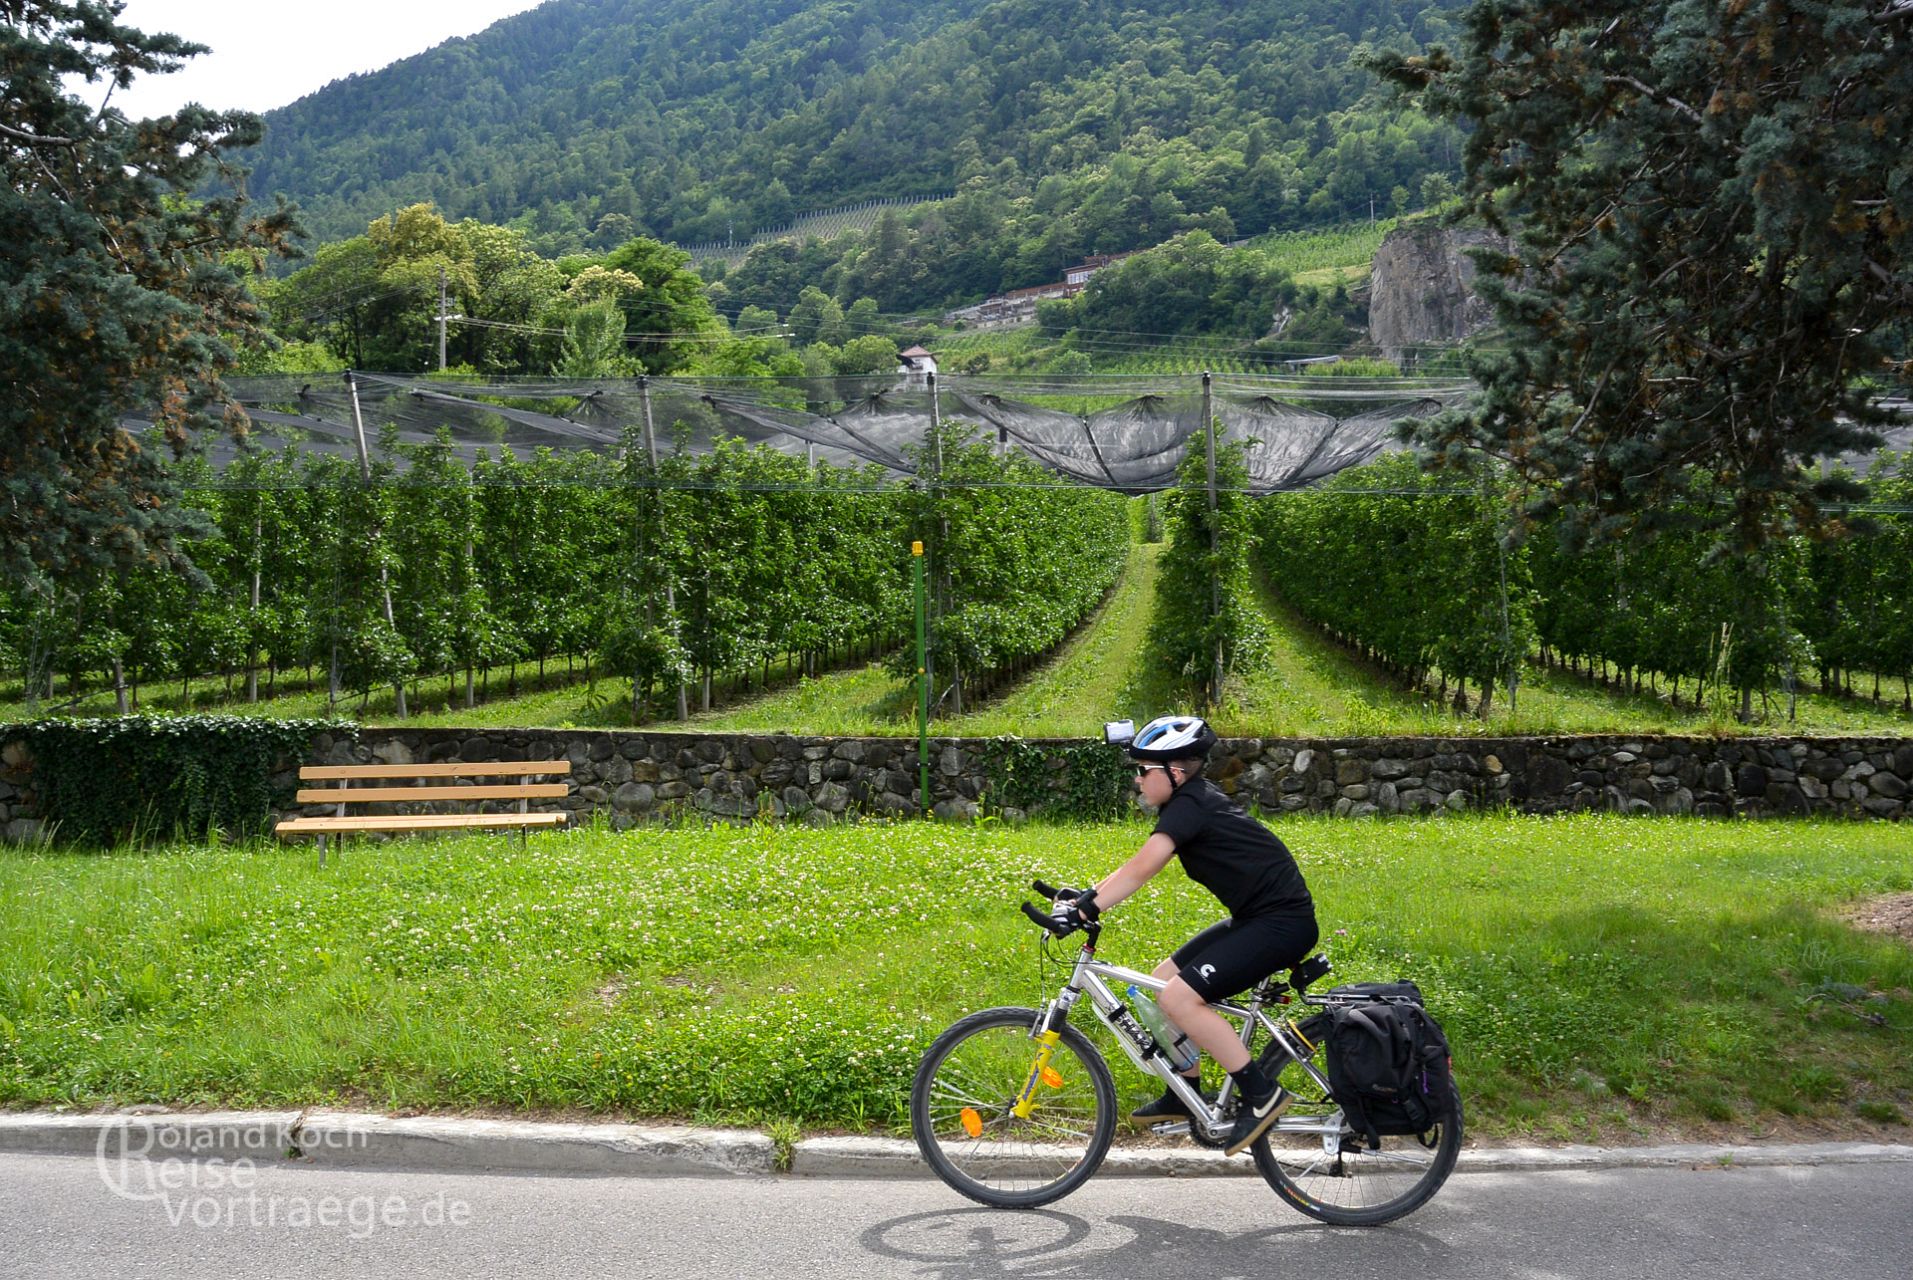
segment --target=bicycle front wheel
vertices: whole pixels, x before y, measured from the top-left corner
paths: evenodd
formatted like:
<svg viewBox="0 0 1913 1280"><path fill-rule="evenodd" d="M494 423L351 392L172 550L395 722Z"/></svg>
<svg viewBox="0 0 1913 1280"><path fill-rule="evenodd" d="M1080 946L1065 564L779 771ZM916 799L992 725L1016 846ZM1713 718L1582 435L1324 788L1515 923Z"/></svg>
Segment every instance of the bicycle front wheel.
<svg viewBox="0 0 1913 1280"><path fill-rule="evenodd" d="M1065 1024L1045 1057L1043 1044L1031 1034L1039 1012L1025 1008L997 1008L969 1015L947 1029L927 1050L911 1088L911 1118L914 1135L925 1160L944 1182L962 1194L992 1207L1027 1208L1049 1203L1073 1191L1095 1172L1106 1154L1116 1127L1116 1095L1106 1062L1081 1032Z"/></svg>
<svg viewBox="0 0 1913 1280"><path fill-rule="evenodd" d="M1333 1225L1374 1226L1393 1221L1418 1209L1436 1193L1454 1168L1462 1140L1462 1105L1457 1091L1451 1112L1432 1129L1420 1135L1382 1137L1380 1149L1370 1150L1365 1139L1349 1130L1341 1111L1317 1079L1289 1058L1279 1080L1295 1097L1280 1122L1251 1148L1258 1171L1284 1199L1304 1214ZM1319 1047L1309 1061L1325 1075L1324 1054Z"/></svg>

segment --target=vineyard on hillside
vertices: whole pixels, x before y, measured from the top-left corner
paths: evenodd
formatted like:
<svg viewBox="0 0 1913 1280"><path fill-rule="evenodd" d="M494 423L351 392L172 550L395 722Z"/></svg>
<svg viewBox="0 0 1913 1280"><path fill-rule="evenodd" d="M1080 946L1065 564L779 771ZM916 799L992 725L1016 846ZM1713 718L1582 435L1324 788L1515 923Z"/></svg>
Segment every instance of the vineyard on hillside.
<svg viewBox="0 0 1913 1280"><path fill-rule="evenodd" d="M1252 238L1245 243L1262 251L1275 263L1292 275L1300 277L1326 272L1366 272L1382 242L1402 221L1397 216L1362 223L1352 223L1321 229L1275 232Z"/></svg>
<svg viewBox="0 0 1913 1280"><path fill-rule="evenodd" d="M799 215L786 225L755 233L745 240L731 240L679 246L695 261L716 258L734 266L743 261L753 247L782 240L798 242L814 239L827 244L846 236L867 236L887 209L903 213L918 206L952 198L947 196L903 197L873 200L850 206L815 211Z"/></svg>

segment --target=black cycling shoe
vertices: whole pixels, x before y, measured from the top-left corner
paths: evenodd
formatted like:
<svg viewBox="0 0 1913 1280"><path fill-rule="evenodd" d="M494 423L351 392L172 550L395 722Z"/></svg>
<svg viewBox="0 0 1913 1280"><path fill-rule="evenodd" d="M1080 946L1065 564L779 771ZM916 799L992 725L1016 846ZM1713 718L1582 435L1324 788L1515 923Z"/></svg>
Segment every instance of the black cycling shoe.
<svg viewBox="0 0 1913 1280"><path fill-rule="evenodd" d="M1172 1091L1166 1090L1161 1096L1134 1109L1130 1114L1133 1119L1151 1122L1170 1119L1193 1118L1181 1098ZM1214 1092L1203 1091L1202 1096L1206 1104L1213 1104L1216 1096Z"/></svg>
<svg viewBox="0 0 1913 1280"><path fill-rule="evenodd" d="M1225 1145L1225 1154L1231 1156L1238 1154L1266 1132L1286 1109L1292 1100L1292 1095L1278 1085L1269 1096L1260 1103L1253 1103L1245 1097L1239 1105L1237 1118Z"/></svg>

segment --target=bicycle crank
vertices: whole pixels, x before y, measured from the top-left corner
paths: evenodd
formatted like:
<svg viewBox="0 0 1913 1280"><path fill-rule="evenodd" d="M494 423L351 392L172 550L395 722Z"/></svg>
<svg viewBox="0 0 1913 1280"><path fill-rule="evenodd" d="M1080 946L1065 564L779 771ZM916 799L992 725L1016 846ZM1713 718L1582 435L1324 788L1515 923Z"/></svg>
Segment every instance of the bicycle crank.
<svg viewBox="0 0 1913 1280"><path fill-rule="evenodd" d="M1227 1142L1227 1133L1212 1133L1206 1125L1199 1126L1189 1120L1159 1122L1150 1126L1150 1133L1162 1137L1187 1137L1200 1146L1210 1149L1225 1149Z"/></svg>

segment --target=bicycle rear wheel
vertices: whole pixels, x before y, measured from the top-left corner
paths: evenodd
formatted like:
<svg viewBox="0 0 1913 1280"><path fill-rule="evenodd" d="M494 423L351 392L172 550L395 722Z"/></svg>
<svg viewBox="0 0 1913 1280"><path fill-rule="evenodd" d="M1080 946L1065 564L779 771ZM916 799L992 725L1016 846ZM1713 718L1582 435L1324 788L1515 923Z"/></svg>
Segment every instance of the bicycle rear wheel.
<svg viewBox="0 0 1913 1280"><path fill-rule="evenodd" d="M1040 1042L1030 1035L1039 1013L1028 1008L997 1008L969 1015L948 1028L927 1050L911 1088L911 1122L918 1147L937 1176L960 1193L992 1207L1025 1208L1046 1204L1071 1192L1096 1171L1106 1154L1116 1127L1116 1096L1110 1073L1101 1056L1081 1032L1065 1024L1045 1064L1039 1069ZM1018 1117L1015 1106L1036 1073L1034 1105Z"/></svg>
<svg viewBox="0 0 1913 1280"><path fill-rule="evenodd" d="M1451 1112L1426 1134L1382 1138L1380 1149L1370 1150L1365 1139L1350 1131L1340 1109L1319 1082L1289 1058L1279 1080L1295 1097L1280 1122L1250 1149L1259 1172L1284 1199L1304 1214L1333 1225L1372 1226L1390 1222L1417 1210L1436 1193L1454 1168L1462 1138L1462 1104L1457 1091ZM1318 1046L1309 1060L1326 1076L1323 1051ZM1301 1121L1319 1125L1314 1132L1284 1129Z"/></svg>

